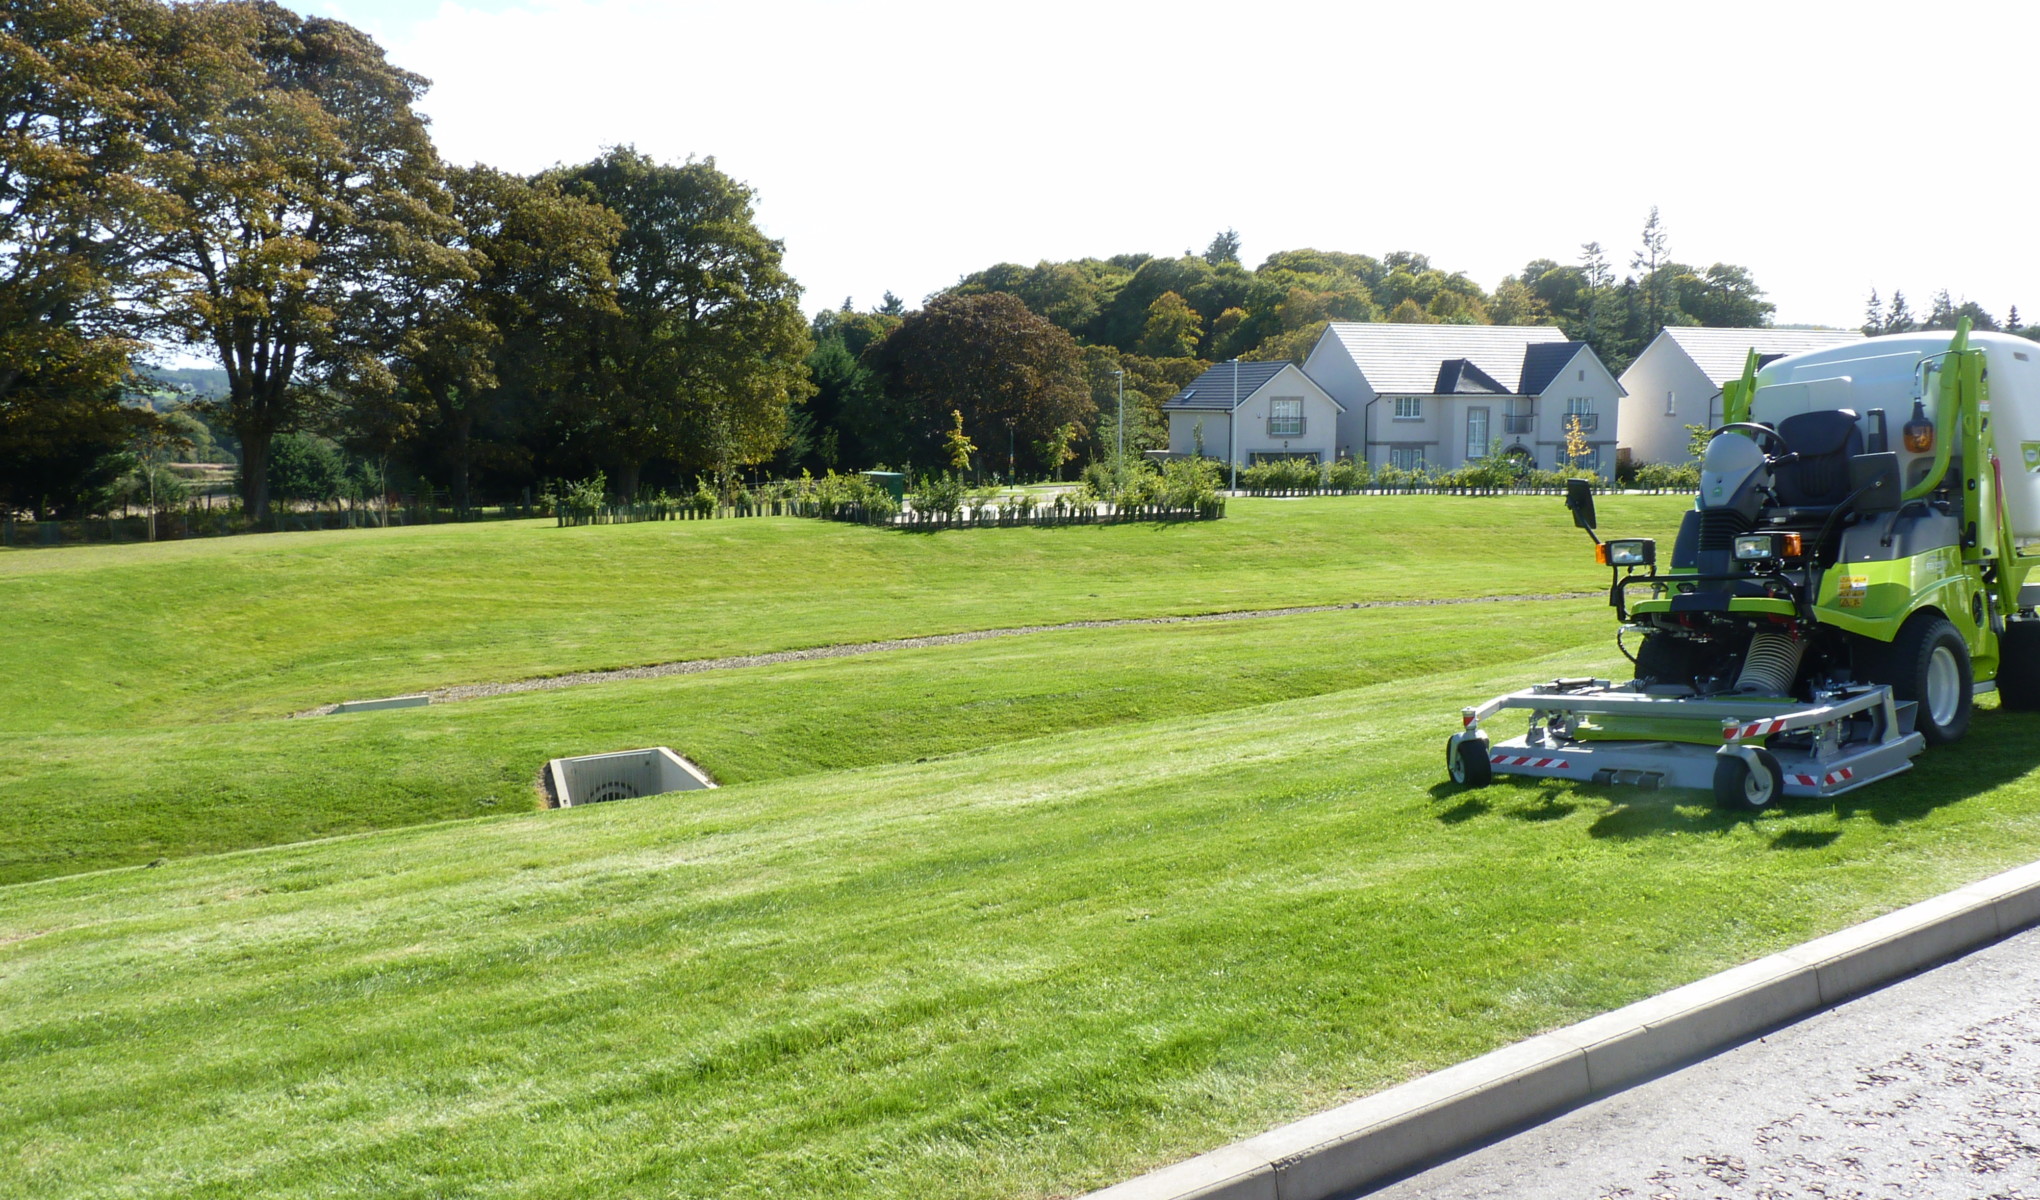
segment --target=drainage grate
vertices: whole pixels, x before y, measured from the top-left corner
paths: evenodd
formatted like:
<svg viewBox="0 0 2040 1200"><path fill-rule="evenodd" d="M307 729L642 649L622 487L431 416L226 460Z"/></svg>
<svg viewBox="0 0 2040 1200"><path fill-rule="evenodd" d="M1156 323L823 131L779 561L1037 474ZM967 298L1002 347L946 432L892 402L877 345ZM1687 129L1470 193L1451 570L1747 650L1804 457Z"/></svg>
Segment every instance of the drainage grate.
<svg viewBox="0 0 2040 1200"><path fill-rule="evenodd" d="M700 769L664 746L616 753L550 760L546 769L559 805L565 807L716 787Z"/></svg>

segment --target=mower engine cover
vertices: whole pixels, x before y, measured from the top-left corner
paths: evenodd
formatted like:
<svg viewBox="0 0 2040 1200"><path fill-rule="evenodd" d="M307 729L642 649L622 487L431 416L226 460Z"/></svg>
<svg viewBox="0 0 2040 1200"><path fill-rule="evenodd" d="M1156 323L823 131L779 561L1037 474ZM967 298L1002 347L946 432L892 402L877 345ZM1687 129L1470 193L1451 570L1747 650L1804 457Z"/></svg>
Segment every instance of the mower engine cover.
<svg viewBox="0 0 2040 1200"><path fill-rule="evenodd" d="M1717 435L1708 444L1702 462L1698 507L1705 509L1737 509L1754 518L1759 506L1757 488L1770 482L1765 453L1754 440L1739 433L1729 432Z"/></svg>

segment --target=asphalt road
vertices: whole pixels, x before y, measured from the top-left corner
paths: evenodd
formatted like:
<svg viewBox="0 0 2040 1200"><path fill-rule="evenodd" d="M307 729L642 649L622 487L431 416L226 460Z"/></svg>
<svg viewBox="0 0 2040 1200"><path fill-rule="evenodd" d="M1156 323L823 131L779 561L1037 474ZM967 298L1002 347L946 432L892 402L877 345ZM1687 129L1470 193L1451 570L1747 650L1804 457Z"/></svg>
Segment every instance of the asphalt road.
<svg viewBox="0 0 2040 1200"><path fill-rule="evenodd" d="M1481 1197L1641 1200L1878 1200L1925 1197L1950 1200L2040 1200L2040 930L2025 933L1667 1076L1623 1092L1371 1194L1377 1200L1470 1200Z"/></svg>

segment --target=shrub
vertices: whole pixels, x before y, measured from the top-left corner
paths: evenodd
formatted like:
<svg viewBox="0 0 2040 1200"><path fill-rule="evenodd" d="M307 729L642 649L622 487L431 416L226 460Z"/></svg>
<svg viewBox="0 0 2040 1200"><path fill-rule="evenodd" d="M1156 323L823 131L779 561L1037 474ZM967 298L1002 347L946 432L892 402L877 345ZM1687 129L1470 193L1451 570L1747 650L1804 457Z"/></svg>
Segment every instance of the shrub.
<svg viewBox="0 0 2040 1200"><path fill-rule="evenodd" d="M339 453L331 441L306 433L290 432L277 435L271 442L268 480L271 496L278 500L318 502L332 500L340 494L346 470Z"/></svg>
<svg viewBox="0 0 2040 1200"><path fill-rule="evenodd" d="M1428 469L1422 467L1414 468L1401 468L1390 465L1384 465L1375 472L1375 481L1377 486L1389 490L1431 485L1433 479Z"/></svg>
<svg viewBox="0 0 2040 1200"><path fill-rule="evenodd" d="M1658 490L1698 490L1700 470L1697 463L1678 464L1648 463L1635 468L1634 483L1639 488Z"/></svg>
<svg viewBox="0 0 2040 1200"><path fill-rule="evenodd" d="M964 504L966 493L964 482L952 472L945 472L940 475L923 475L915 487L916 509L925 512L939 512L953 516L961 510Z"/></svg>
<svg viewBox="0 0 2040 1200"><path fill-rule="evenodd" d="M1280 491L1313 490L1324 487L1327 476L1325 467L1309 459L1293 458L1267 461L1246 467L1241 473L1241 486L1248 491Z"/></svg>
<svg viewBox="0 0 2040 1200"><path fill-rule="evenodd" d="M590 478L562 483L554 499L554 509L570 516L584 518L591 517L600 511L607 502L605 473L599 471Z"/></svg>
<svg viewBox="0 0 2040 1200"><path fill-rule="evenodd" d="M1202 508L1217 497L1220 474L1219 465L1211 460L1200 458L1170 460L1162 473L1163 498L1170 506L1180 508Z"/></svg>
<svg viewBox="0 0 2040 1200"><path fill-rule="evenodd" d="M1369 482L1369 470L1367 464L1350 460L1341 460L1335 463L1326 471L1326 483L1332 488L1351 491L1365 488Z"/></svg>

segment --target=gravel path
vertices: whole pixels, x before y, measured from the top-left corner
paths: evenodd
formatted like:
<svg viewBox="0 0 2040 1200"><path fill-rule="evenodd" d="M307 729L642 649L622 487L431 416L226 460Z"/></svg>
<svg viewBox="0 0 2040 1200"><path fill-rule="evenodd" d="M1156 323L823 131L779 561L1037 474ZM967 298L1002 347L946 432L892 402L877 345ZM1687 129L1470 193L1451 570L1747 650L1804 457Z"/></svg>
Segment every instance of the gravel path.
<svg viewBox="0 0 2040 1200"><path fill-rule="evenodd" d="M485 697L566 688L624 680L643 679L843 657L1071 630L1206 623L1283 617L1325 612L1387 608L1409 608L1583 599L1599 596L1599 591L1439 599L1362 602L1237 611L1197 615L1079 621L831 645L779 652L681 661L612 670L581 672L503 682L469 684L432 690L426 693L435 704ZM293 714L296 718L331 714L336 706L330 704Z"/></svg>

